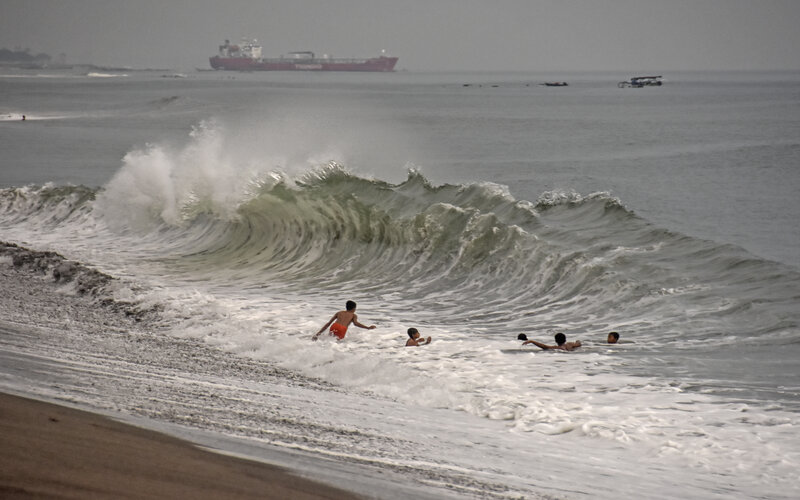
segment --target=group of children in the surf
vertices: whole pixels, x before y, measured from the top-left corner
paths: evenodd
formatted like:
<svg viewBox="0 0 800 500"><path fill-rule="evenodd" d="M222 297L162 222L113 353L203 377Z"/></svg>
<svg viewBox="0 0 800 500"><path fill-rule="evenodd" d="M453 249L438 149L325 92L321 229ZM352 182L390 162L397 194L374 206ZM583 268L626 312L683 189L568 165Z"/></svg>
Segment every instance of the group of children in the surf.
<svg viewBox="0 0 800 500"><path fill-rule="evenodd" d="M532 344L544 350L551 350L555 349L569 351L574 350L582 346L581 341L567 342L565 334L561 333L556 333L554 337L557 345L548 345L532 340L528 340L527 336L522 333L518 335L518 339L523 341L523 345ZM615 344L618 342L620 337L618 332L612 330L607 337L607 343L611 344Z"/></svg>
<svg viewBox="0 0 800 500"><path fill-rule="evenodd" d="M313 336L311 340L316 340L329 327L329 335L337 337L339 341L344 338L350 324L366 329L376 329L375 325L366 326L358 322L355 311L357 304L349 299L346 303L346 309L336 312L330 320ZM557 350L572 351L582 346L580 340L567 343L565 333L555 333L556 345L549 345L528 339L526 335L522 333L518 335L518 339L523 341L523 345L532 344L544 350ZM412 327L407 330L409 338L406 342L405 346L418 346L431 344L432 337L423 338L417 329ZM612 331L608 334L607 343L614 344L619 341L619 332Z"/></svg>

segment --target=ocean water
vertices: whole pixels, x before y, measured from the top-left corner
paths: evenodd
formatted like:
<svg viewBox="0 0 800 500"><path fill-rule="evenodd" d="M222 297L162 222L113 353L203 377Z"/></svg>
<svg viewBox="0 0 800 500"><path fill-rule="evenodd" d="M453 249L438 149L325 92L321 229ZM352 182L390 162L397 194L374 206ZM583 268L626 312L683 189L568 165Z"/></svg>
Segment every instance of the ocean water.
<svg viewBox="0 0 800 500"><path fill-rule="evenodd" d="M519 498L796 498L800 493L800 229L800 73L680 73L666 76L663 87L620 90L615 83L634 74L395 74L187 73L72 74L8 71L0 77L0 240L60 255L115 278L98 289L92 308L101 309L111 301L154 313L139 325L111 327L90 315L79 325L36 317L16 318L2 330L4 388L127 414L229 440L220 446L256 457L261 449L290 451L310 459L354 468L329 474L333 480L381 498L430 497ZM359 321L379 327L370 331L351 327L344 342L309 339L348 298L358 302ZM547 352L520 346L518 333L549 343L557 331L585 344L577 353ZM434 338L430 346L402 349L410 326ZM604 343L610 330L620 331L622 344ZM539 86L539 82L569 80L568 88ZM59 293L74 296L74 285L63 285ZM379 479L357 485L360 475Z"/></svg>

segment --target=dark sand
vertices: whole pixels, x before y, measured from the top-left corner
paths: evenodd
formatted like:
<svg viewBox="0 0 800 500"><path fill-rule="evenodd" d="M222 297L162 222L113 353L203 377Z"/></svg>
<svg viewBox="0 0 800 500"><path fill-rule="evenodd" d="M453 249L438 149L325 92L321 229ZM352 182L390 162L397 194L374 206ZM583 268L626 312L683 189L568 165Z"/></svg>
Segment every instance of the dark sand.
<svg viewBox="0 0 800 500"><path fill-rule="evenodd" d="M295 476L278 467L205 451L187 442L159 433L124 424L99 415L62 406L0 393L0 498L128 499L179 498L206 499L352 499L360 498L351 493Z"/></svg>

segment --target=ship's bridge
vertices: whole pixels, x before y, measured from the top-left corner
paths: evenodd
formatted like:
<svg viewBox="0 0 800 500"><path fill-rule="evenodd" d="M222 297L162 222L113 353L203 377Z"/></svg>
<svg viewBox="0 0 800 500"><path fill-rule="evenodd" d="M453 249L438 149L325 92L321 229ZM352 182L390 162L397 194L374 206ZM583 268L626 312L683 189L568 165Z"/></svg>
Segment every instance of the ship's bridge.
<svg viewBox="0 0 800 500"><path fill-rule="evenodd" d="M243 40L241 46L242 56L251 58L252 59L261 59L262 55L262 47L258 43L256 39L250 40L252 41Z"/></svg>
<svg viewBox="0 0 800 500"><path fill-rule="evenodd" d="M247 39L242 39L242 42L238 45L230 44L228 40L225 40L225 44L219 46L219 56L224 58L228 57L235 58L248 58L256 60L262 58L262 48L258 43L256 39L249 40Z"/></svg>

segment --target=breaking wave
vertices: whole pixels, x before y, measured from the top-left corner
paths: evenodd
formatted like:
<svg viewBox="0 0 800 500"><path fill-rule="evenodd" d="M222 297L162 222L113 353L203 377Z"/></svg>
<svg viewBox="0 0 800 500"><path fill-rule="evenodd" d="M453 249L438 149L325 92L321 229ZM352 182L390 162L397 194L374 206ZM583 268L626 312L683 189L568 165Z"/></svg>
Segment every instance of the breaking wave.
<svg viewBox="0 0 800 500"><path fill-rule="evenodd" d="M379 296L388 308L424 304L422 317L431 321L443 314L449 323L482 333L508 335L509 331L529 328L533 320L543 329L593 330L622 327L636 331L643 340L679 344L689 339L756 339L778 331L777 338L797 336L796 292L800 278L794 269L756 257L737 247L691 237L657 227L640 217L610 193L543 192L536 201L516 200L505 186L487 182L434 186L418 168L407 167L407 178L398 184L358 175L339 162L319 159L328 154L300 154L307 145L286 143L290 154L265 156L253 150L242 151L217 123L200 123L184 146L152 145L129 152L116 176L104 188L44 185L0 190L0 226L13 230L24 244L26 231L36 232L36 240L52 238L56 250L72 237L87 259L108 259L106 270L134 275L140 272L120 263L119 252L128 249L130 263L157 263L175 279L200 280L235 289L258 289L268 283L272 292Z"/></svg>
<svg viewBox="0 0 800 500"><path fill-rule="evenodd" d="M776 331L794 324L795 313L789 313L786 295L797 282L797 275L781 265L755 258L737 247L692 238L652 226L606 192L583 196L576 193L546 192L535 202L515 200L504 186L488 183L434 186L418 171L410 170L406 181L396 184L360 177L333 162L292 178L277 172L218 180L198 175L184 183L169 170L152 177L153 169L124 168L105 188L49 186L6 189L0 192L0 205L7 223L47 227L74 227L78 232L98 231L110 238L129 238L154 249L150 258L160 260L176 272L245 288L263 283L288 290L347 291L368 289L407 300L411 295L432 310L447 311L449 321L489 327L502 317L505 329L524 328L532 317L547 318L554 327L568 317L573 325L637 325L641 328L671 324L682 331L674 337L727 336L732 332L719 329L719 317L730 311L730 327L739 332ZM769 317L752 318L753 301L778 306ZM143 153L149 168L169 160L161 150ZM129 166L144 159L128 155Z"/></svg>

